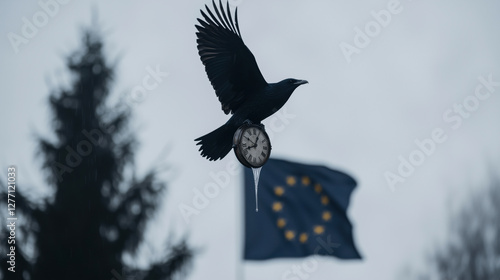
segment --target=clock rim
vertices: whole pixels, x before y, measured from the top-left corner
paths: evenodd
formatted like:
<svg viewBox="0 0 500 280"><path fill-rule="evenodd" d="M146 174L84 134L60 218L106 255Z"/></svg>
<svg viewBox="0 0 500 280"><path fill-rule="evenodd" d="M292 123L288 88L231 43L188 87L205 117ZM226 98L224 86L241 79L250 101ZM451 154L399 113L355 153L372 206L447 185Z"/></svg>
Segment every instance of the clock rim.
<svg viewBox="0 0 500 280"><path fill-rule="evenodd" d="M263 126L256 124L243 124L238 128L233 137L233 146L236 156L240 163L247 167L252 168L260 168L269 160L271 152L272 147L269 135L268 135ZM244 155L241 150L241 141L244 131L252 127L257 128L262 133L263 133L269 143L269 152L261 165L255 165L248 161Z"/></svg>

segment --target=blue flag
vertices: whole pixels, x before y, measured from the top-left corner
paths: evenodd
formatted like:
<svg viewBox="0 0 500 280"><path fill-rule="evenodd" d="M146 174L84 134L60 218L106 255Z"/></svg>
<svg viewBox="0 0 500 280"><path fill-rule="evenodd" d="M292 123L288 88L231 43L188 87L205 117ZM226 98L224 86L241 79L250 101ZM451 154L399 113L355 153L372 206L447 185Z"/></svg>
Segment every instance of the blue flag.
<svg viewBox="0 0 500 280"><path fill-rule="evenodd" d="M254 177L251 169L245 167L245 236L244 259L249 260L263 260L275 258L290 258L303 257L311 255L329 255L344 259L361 259L353 240L352 231L352 226L346 214L351 194L356 186L356 181L347 174L327 168L323 166L309 165L274 159L270 159L263 167L261 171L259 186L259 213L255 209Z"/></svg>

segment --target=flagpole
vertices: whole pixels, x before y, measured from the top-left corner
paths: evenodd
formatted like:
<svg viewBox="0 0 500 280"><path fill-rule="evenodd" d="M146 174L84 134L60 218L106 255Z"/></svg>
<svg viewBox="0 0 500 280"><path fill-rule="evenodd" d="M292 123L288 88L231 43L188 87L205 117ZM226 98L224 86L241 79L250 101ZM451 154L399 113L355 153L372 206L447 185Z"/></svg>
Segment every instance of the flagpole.
<svg viewBox="0 0 500 280"><path fill-rule="evenodd" d="M236 277L237 280L245 280L245 276L243 264L243 260L241 259L237 261L236 274L237 274Z"/></svg>
<svg viewBox="0 0 500 280"><path fill-rule="evenodd" d="M240 200L241 201L240 205L242 205L240 208L240 218L236 222L240 224L239 229L240 227L240 237L238 246L235 248L239 248L238 253L236 264L236 278L234 279L241 280L245 280L244 261L244 255L245 231L244 227L245 211L245 189L244 191L245 185L245 167L241 166L241 172L240 181L243 188L236 188L239 190Z"/></svg>

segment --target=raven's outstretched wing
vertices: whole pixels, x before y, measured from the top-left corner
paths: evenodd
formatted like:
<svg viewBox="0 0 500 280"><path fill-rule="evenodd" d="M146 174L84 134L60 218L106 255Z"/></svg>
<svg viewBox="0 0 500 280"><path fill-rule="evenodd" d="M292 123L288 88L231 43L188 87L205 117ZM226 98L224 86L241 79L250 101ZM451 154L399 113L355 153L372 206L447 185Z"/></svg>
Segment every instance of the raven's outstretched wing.
<svg viewBox="0 0 500 280"><path fill-rule="evenodd" d="M205 5L208 15L201 9L201 13L204 19L197 19L202 26L196 25L198 49L201 60L205 66L205 70L218 98L222 105L222 109L226 114L233 113L248 97L253 92L257 89L265 87L267 83L263 77L251 52L243 42L241 36L239 29L236 9L234 22L227 2L227 14L222 5L222 1L219 2L220 9L218 9L214 1L212 1L214 10L216 15Z"/></svg>

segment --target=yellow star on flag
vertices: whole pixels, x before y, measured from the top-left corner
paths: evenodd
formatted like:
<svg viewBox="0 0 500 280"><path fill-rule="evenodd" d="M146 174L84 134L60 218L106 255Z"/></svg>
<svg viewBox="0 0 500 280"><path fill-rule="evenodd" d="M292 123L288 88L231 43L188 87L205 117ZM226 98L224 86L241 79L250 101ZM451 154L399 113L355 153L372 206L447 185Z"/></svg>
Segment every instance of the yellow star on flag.
<svg viewBox="0 0 500 280"><path fill-rule="evenodd" d="M331 213L328 211L324 211L322 215L322 219L325 221L329 221L332 217Z"/></svg>
<svg viewBox="0 0 500 280"><path fill-rule="evenodd" d="M322 190L322 188L320 184L316 184L314 188L314 190L318 193L320 193Z"/></svg>
<svg viewBox="0 0 500 280"><path fill-rule="evenodd" d="M295 238L295 234L294 231L288 230L286 231L285 232L285 237L287 240L291 240Z"/></svg>
<svg viewBox="0 0 500 280"><path fill-rule="evenodd" d="M274 202L272 206L273 211L278 212L282 210L283 208L283 204L280 202Z"/></svg>
<svg viewBox="0 0 500 280"><path fill-rule="evenodd" d="M322 197L321 195L321 202L323 205L327 205L329 202L329 198L327 196L323 195Z"/></svg>
<svg viewBox="0 0 500 280"><path fill-rule="evenodd" d="M302 244L303 243L307 242L308 238L308 237L307 233L302 233L301 235L300 233L299 240Z"/></svg>
<svg viewBox="0 0 500 280"><path fill-rule="evenodd" d="M311 182L309 177L308 176L304 176L303 178L302 176L302 183L304 186L308 186Z"/></svg>
<svg viewBox="0 0 500 280"><path fill-rule="evenodd" d="M275 187L274 191L277 196L281 196L283 195L285 191L283 187L279 186L278 186L276 187Z"/></svg>
<svg viewBox="0 0 500 280"><path fill-rule="evenodd" d="M295 177L291 176L288 176L286 179L287 184L290 186L294 186L296 184L296 180Z"/></svg>
<svg viewBox="0 0 500 280"><path fill-rule="evenodd" d="M324 233L324 227L322 226L314 226L314 230L313 228L314 233L319 235L323 233Z"/></svg>
<svg viewBox="0 0 500 280"><path fill-rule="evenodd" d="M286 220L282 218L279 218L277 221L277 225L280 229L281 228L285 227L286 223Z"/></svg>

